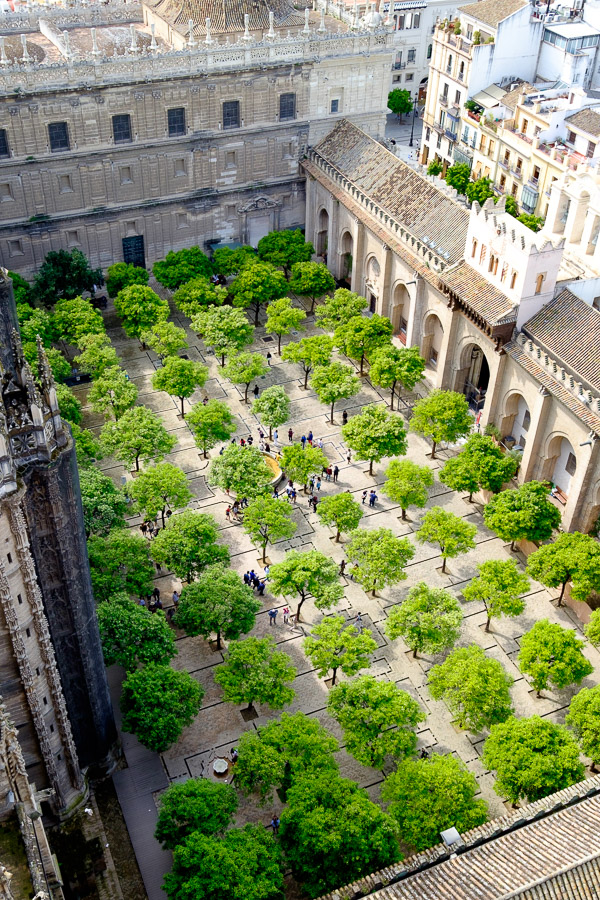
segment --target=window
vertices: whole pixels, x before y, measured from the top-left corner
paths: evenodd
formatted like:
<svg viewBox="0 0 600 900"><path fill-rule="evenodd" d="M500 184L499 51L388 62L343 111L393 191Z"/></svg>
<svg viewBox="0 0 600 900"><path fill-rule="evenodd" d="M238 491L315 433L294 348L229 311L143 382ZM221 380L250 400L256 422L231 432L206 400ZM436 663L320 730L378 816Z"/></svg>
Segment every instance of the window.
<svg viewBox="0 0 600 900"><path fill-rule="evenodd" d="M64 175L58 175L59 189L59 193L68 193L73 191L71 176L68 174Z"/></svg>
<svg viewBox="0 0 600 900"><path fill-rule="evenodd" d="M414 30L415 29L420 27L420 14L418 13L414 13L413 16L412 26Z"/></svg>
<svg viewBox="0 0 600 900"><path fill-rule="evenodd" d="M483 264L486 258L486 249L485 245L481 247L480 256L480 264Z"/></svg>
<svg viewBox="0 0 600 900"><path fill-rule="evenodd" d="M436 148L439 149L441 148L442 138L441 134L438 134L436 144Z"/></svg>
<svg viewBox="0 0 600 900"><path fill-rule="evenodd" d="M461 61L460 63L458 77L459 80L462 81L464 80L464 70L465 66L464 61Z"/></svg>
<svg viewBox="0 0 600 900"><path fill-rule="evenodd" d="M538 166L534 166L532 180L537 183L539 180L540 173L540 169Z"/></svg>
<svg viewBox="0 0 600 900"><path fill-rule="evenodd" d="M541 273L537 275L536 280L535 294L540 294L542 290L543 284L547 273Z"/></svg>
<svg viewBox="0 0 600 900"><path fill-rule="evenodd" d="M66 232L67 245L71 248L75 247L80 245L78 230L70 230Z"/></svg>
<svg viewBox="0 0 600 900"><path fill-rule="evenodd" d="M296 97L295 93L286 93L279 96L279 116L280 120L286 120L295 119L296 113Z"/></svg>
<svg viewBox="0 0 600 900"><path fill-rule="evenodd" d="M402 79L401 75L394 75L393 78L393 83L400 83Z"/></svg>
<svg viewBox="0 0 600 900"><path fill-rule="evenodd" d="M188 218L187 213L178 213L176 216L176 221L177 229L188 228Z"/></svg>
<svg viewBox="0 0 600 900"><path fill-rule="evenodd" d="M495 147L495 141L490 139L488 154L491 157L493 155Z"/></svg>
<svg viewBox="0 0 600 900"><path fill-rule="evenodd" d="M509 151L505 151L503 161L505 166L508 166L510 162L510 153Z"/></svg>
<svg viewBox="0 0 600 900"><path fill-rule="evenodd" d="M511 190L511 196L515 199L516 199L518 190L518 186L517 184L513 184Z"/></svg>
<svg viewBox="0 0 600 900"><path fill-rule="evenodd" d="M506 176L501 174L500 178L499 187L502 193L503 192L504 192L506 188Z"/></svg>
<svg viewBox="0 0 600 900"><path fill-rule="evenodd" d="M524 431L528 431L530 427L531 421L531 416L529 410L526 410L523 417L522 427Z"/></svg>
<svg viewBox="0 0 600 900"><path fill-rule="evenodd" d="M451 73L453 64L453 57L451 53L448 57L447 63L446 70L447 73Z"/></svg>
<svg viewBox="0 0 600 900"><path fill-rule="evenodd" d="M572 476L576 473L576 458L573 453L569 453L565 466L565 469L568 474Z"/></svg>
<svg viewBox="0 0 600 900"><path fill-rule="evenodd" d="M480 146L480 152L485 155L486 149L486 138L483 134L481 137Z"/></svg>
<svg viewBox="0 0 600 900"><path fill-rule="evenodd" d="M502 267L501 276L501 282L505 282L508 271L508 264L504 263Z"/></svg>
<svg viewBox="0 0 600 900"><path fill-rule="evenodd" d="M0 157L9 157L10 155L8 143L6 129L0 129Z"/></svg>
<svg viewBox="0 0 600 900"><path fill-rule="evenodd" d="M168 133L170 137L182 136L186 134L185 110L182 106L181 108L173 108L167 110L168 120Z"/></svg>
<svg viewBox="0 0 600 900"><path fill-rule="evenodd" d="M226 151L225 158L225 164L226 168L231 169L236 168L236 155L235 151Z"/></svg>
<svg viewBox="0 0 600 900"><path fill-rule="evenodd" d="M430 60L432 56L432 45L430 44L427 49L427 60Z"/></svg>
<svg viewBox="0 0 600 900"><path fill-rule="evenodd" d="M455 93L455 105L460 106L461 102L461 93L458 89Z"/></svg>
<svg viewBox="0 0 600 900"><path fill-rule="evenodd" d="M591 159L594 155L596 150L596 144L590 141L588 141L586 156Z"/></svg>
<svg viewBox="0 0 600 900"><path fill-rule="evenodd" d="M414 73L407 73L405 77L405 82L412 82L414 79Z"/></svg>
<svg viewBox="0 0 600 900"><path fill-rule="evenodd" d="M574 144L576 138L575 133L568 129L567 134L567 142Z"/></svg>
<svg viewBox="0 0 600 900"><path fill-rule="evenodd" d="M185 176L187 173L186 159L180 158L174 160L174 176L176 177Z"/></svg>
<svg viewBox="0 0 600 900"><path fill-rule="evenodd" d="M339 100L337 99L333 99L335 100L331 100L330 108L330 112L331 114L338 113L339 111Z"/></svg>
<svg viewBox="0 0 600 900"><path fill-rule="evenodd" d="M426 127L426 141L429 141L431 136L431 129L428 127Z"/></svg>
<svg viewBox="0 0 600 900"><path fill-rule="evenodd" d="M284 144L283 143L282 152L283 159L293 159L293 146L291 142L288 142Z"/></svg>
<svg viewBox="0 0 600 900"><path fill-rule="evenodd" d="M472 257L475 258L478 244L477 240L474 239L472 245Z"/></svg>
<svg viewBox="0 0 600 900"><path fill-rule="evenodd" d="M131 133L131 120L129 114L119 114L112 117L113 136L115 144L122 143L131 142L132 138Z"/></svg>
<svg viewBox="0 0 600 900"><path fill-rule="evenodd" d="M48 134L51 152L56 152L70 149L69 137L67 123L65 122L48 123Z"/></svg>
<svg viewBox="0 0 600 900"><path fill-rule="evenodd" d="M14 239L7 242L8 246L9 256L13 257L23 255L22 241L19 239Z"/></svg>
<svg viewBox="0 0 600 900"><path fill-rule="evenodd" d="M429 361L432 366L437 366L438 358L438 351L432 348L430 352L430 357Z"/></svg>
<svg viewBox="0 0 600 900"><path fill-rule="evenodd" d="M527 119L523 117L521 128L521 132L526 135L527 134L528 126L529 124Z"/></svg>
<svg viewBox="0 0 600 900"><path fill-rule="evenodd" d="M517 273L517 272L513 270L510 281L510 289L514 289L516 285Z"/></svg>
<svg viewBox="0 0 600 900"><path fill-rule="evenodd" d="M517 161L516 167L516 171L519 173L521 173L523 162L522 158L518 158Z"/></svg>
<svg viewBox="0 0 600 900"><path fill-rule="evenodd" d="M410 65L410 63L414 63L416 59L416 49L412 49L408 51L407 57L407 61Z"/></svg>
<svg viewBox="0 0 600 900"><path fill-rule="evenodd" d="M223 104L223 129L232 128L236 128L240 127L240 106L239 101L235 100L236 101L225 101Z"/></svg>
<svg viewBox="0 0 600 900"><path fill-rule="evenodd" d="M0 183L0 202L10 201L14 200L11 184L7 183Z"/></svg>
<svg viewBox="0 0 600 900"><path fill-rule="evenodd" d="M132 174L132 170L130 166L124 166L119 169L120 177L120 181L121 185L127 184L131 184L133 181Z"/></svg>

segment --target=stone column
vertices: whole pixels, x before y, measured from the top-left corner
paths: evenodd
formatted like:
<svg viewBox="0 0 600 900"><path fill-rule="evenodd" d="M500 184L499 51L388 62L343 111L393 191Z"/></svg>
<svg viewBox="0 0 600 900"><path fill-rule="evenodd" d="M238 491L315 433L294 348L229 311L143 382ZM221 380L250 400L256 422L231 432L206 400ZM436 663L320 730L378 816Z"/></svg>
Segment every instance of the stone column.
<svg viewBox="0 0 600 900"><path fill-rule="evenodd" d="M317 183L313 177L307 174L306 183L306 194L305 239L313 243L316 249L315 215ZM244 237L247 237L246 232L244 232Z"/></svg>
<svg viewBox="0 0 600 900"><path fill-rule="evenodd" d="M364 267L365 225L357 218L355 218L356 228L353 236L354 254L353 266L351 284L352 291L361 294L363 293Z"/></svg>
<svg viewBox="0 0 600 900"><path fill-rule="evenodd" d="M534 408L530 409L531 421L521 462L518 477L520 483L532 480L539 461L540 448L544 441L546 421L552 402L552 396L545 388L541 387L538 394L537 401Z"/></svg>
<svg viewBox="0 0 600 900"><path fill-rule="evenodd" d="M567 243L578 243L581 239L582 234L585 222L585 213L588 201L578 197L570 197L570 206L564 232L564 236Z"/></svg>
<svg viewBox="0 0 600 900"><path fill-rule="evenodd" d="M444 330L444 337L438 360L437 369L437 377L435 387L447 390L453 390L457 364L453 357L456 341L456 333L460 318L460 312L456 309L452 309L450 315L449 322L441 324L443 328L447 323L447 326Z"/></svg>
<svg viewBox="0 0 600 900"><path fill-rule="evenodd" d="M490 378L480 421L480 427L482 432L485 427L490 421L494 421L500 398L500 389L502 384L504 371L507 359L506 354L502 354L498 352L494 352L492 362L496 365L490 365Z"/></svg>
<svg viewBox="0 0 600 900"><path fill-rule="evenodd" d="M392 254L391 248L384 242L382 248L383 253L382 260L380 280L381 287L379 297L379 314L389 316L391 312L391 305L390 288L391 276ZM387 314L385 311L387 308Z"/></svg>
<svg viewBox="0 0 600 900"><path fill-rule="evenodd" d="M410 299L409 308L405 317L407 322L406 346L410 347L416 344L420 345L421 339L421 335L417 333L417 323L420 319L419 307L421 304L426 285L424 279L420 276L416 275L414 284L406 285L407 291Z"/></svg>
<svg viewBox="0 0 600 900"><path fill-rule="evenodd" d="M594 435L589 437L590 444L579 448L576 472L570 481L568 499L562 515L562 525L564 530L580 530L585 526L584 515L585 499L590 489L592 482L597 475L598 461L600 457L600 440Z"/></svg>

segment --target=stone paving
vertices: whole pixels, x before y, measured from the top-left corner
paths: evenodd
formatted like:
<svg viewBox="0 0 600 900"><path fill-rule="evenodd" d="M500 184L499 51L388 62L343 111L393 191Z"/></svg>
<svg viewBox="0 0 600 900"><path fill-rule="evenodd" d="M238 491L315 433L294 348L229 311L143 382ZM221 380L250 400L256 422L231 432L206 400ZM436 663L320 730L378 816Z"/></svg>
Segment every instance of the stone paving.
<svg viewBox="0 0 600 900"><path fill-rule="evenodd" d="M445 703L431 700L427 686L427 670L444 657L414 658L400 639L390 643L383 630L390 607L405 597L408 589L421 580L448 589L462 600L462 588L476 573L476 564L490 558L509 559L509 548L483 525L482 508L436 481L427 506L439 505L477 525L476 549L448 563L448 573L441 575L441 559L432 546L416 544L416 554L407 568L407 580L368 597L359 585L346 579L345 594L335 611L349 618L361 612L378 645L369 671L378 678L393 681L419 702L428 716L418 731L419 747L459 756L476 776L492 815L504 814L506 806L493 789L493 778L479 759L484 736L455 729ZM366 462L348 462L339 427L344 407L351 416L368 404L384 404L389 393L377 390L364 378L360 395L337 404L334 425L328 423L328 412L311 391L303 391L300 367L278 360L275 341L257 328L253 350L273 353L272 367L258 383L261 390L272 384L283 384L291 401L290 423L278 429L282 438L291 424L297 438L311 430L322 439L330 462L340 467L339 484L323 481L321 496L348 489L360 501L364 488L378 487L379 500L373 510L365 504L361 528L389 527L395 534L412 536L424 511L409 510L409 522L401 521L399 508L384 497L379 489L384 480L385 460L377 465L371 478ZM213 515L230 550L232 567L241 573L261 566L260 554L240 526L225 521L226 495L207 486L205 479L208 462L203 460L184 421L178 415L177 400L152 389L151 376L160 364L154 354L126 338L113 311L106 314L107 330L126 370L139 389L139 401L157 412L178 441L168 459L186 471L194 497L190 506ZM207 641L178 633L174 667L188 670L206 689L203 706L194 722L162 757L168 778L177 780L206 773L213 758L226 756L242 734L276 718L278 713L259 707L259 717L245 723L239 707L222 702L220 689L213 681L213 668L224 660L222 652L214 652ZM486 616L480 603L464 603L464 618L458 647L478 643L514 677L513 702L518 716L538 714L561 723L574 691L545 692L539 701L515 663L521 636L542 616L567 627L581 627L571 610L557 607L554 593L533 582L524 614L515 619L493 620L491 633L484 632ZM309 601L304 604L302 628L283 625L281 611L276 627L269 627L267 611L274 605L281 610L287 602L266 592L252 635L272 634L299 670L294 685L296 696L289 712L300 711L319 720L341 740L340 728L326 713L328 690L302 652L302 635L323 617ZM200 401L204 395L226 400L236 417L238 437L257 432L257 421L243 401L243 392L223 379L217 362L188 327L189 321L175 311L171 319L188 330L188 356L209 366L210 380L191 400ZM332 531L320 525L301 492L293 515L299 527L294 538L268 547L272 563L281 560L288 548L320 550L340 562L344 557L344 543L334 543ZM338 758L342 775L355 779L377 800L381 781L393 765L383 771L364 768L341 748ZM427 442L410 433L408 458L436 469L458 448L440 450L438 459L431 461ZM273 807L260 808L251 801L242 802L238 820L270 822ZM182 584L174 577L161 571L155 578L165 600ZM100 467L118 483L131 476L113 459L104 459ZM594 685L600 672L598 653L588 645L585 651L597 670L582 685ZM98 431L103 421L84 407L86 425ZM136 529L141 519L133 516L128 523ZM77 390L85 405L86 387ZM304 333L316 333L313 324Z"/></svg>

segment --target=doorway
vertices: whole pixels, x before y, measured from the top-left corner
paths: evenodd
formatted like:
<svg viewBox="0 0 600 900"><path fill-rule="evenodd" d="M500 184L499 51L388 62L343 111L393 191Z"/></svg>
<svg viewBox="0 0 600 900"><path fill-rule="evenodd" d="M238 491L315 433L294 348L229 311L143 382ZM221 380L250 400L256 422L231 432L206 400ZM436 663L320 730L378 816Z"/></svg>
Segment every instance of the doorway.
<svg viewBox="0 0 600 900"><path fill-rule="evenodd" d="M142 268L146 267L145 259L144 238L142 234L134 236L123 238L122 242L123 256L124 262Z"/></svg>
<svg viewBox="0 0 600 900"><path fill-rule="evenodd" d="M260 239L270 233L271 229L271 214L256 216L252 216L248 218L248 242L252 247L256 248Z"/></svg>

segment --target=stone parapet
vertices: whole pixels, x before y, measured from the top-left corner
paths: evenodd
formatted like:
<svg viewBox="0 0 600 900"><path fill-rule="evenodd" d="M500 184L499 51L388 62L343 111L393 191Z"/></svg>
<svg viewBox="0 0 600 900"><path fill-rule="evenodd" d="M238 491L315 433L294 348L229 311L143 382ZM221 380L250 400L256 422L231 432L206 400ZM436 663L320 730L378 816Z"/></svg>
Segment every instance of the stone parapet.
<svg viewBox="0 0 600 900"><path fill-rule="evenodd" d="M38 31L40 14L58 28L111 25L133 22L143 22L142 3L120 0L113 0L107 3L89 3L83 0L68 10L63 7L30 3L14 12L10 10L0 13L0 33L18 34Z"/></svg>

